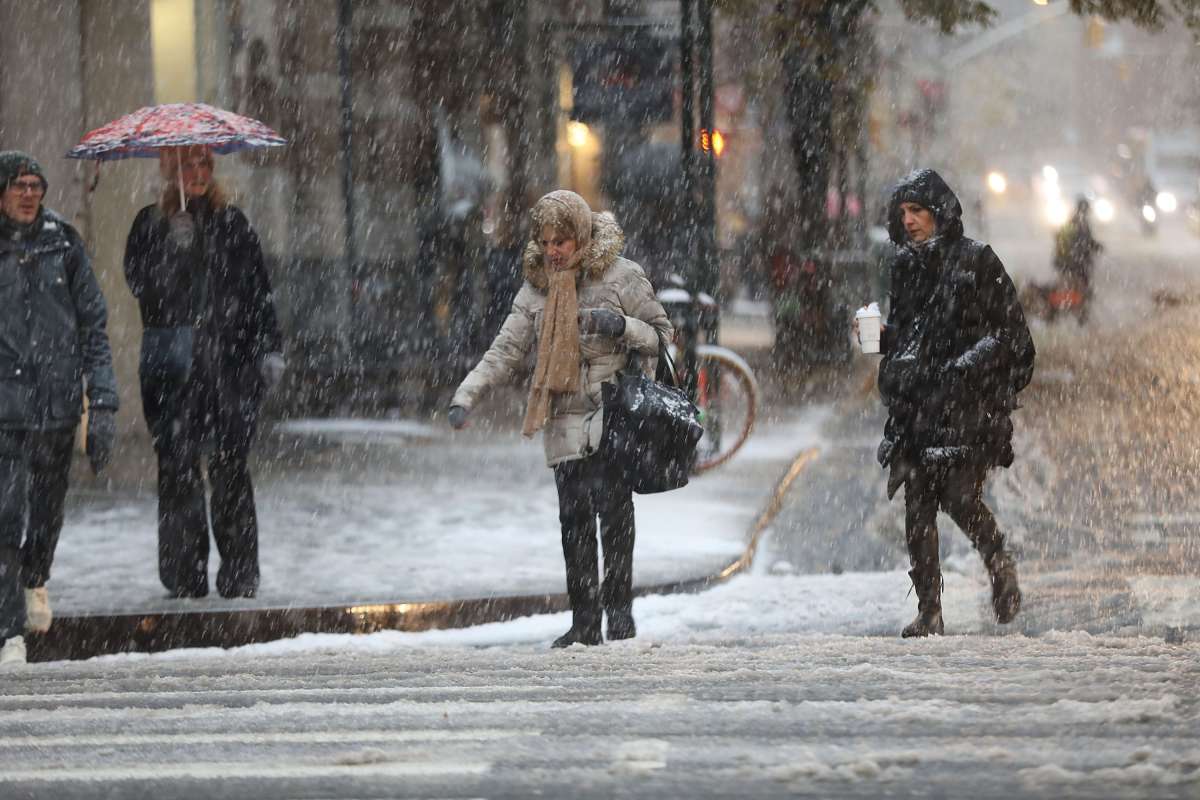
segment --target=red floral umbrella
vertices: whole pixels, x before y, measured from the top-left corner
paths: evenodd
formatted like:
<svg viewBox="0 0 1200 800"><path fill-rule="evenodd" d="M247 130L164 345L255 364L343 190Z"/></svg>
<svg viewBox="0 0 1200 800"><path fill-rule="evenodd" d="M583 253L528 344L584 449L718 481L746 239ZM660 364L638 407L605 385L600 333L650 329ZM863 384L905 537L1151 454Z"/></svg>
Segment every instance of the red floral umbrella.
<svg viewBox="0 0 1200 800"><path fill-rule="evenodd" d="M132 158L158 158L162 149L194 146L210 147L216 154L226 154L247 148L281 146L288 141L260 121L201 103L174 103L145 107L121 117L86 134L81 141L66 154L68 158L91 159L99 161ZM180 174L181 204L183 195L182 178Z"/></svg>

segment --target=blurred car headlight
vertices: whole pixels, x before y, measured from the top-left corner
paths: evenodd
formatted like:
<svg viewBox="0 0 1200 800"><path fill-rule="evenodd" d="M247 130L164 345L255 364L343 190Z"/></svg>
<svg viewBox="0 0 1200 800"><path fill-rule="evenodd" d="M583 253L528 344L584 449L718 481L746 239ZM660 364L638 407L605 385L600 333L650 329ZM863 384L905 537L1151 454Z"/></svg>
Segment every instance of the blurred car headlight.
<svg viewBox="0 0 1200 800"><path fill-rule="evenodd" d="M1155 204L1159 210L1165 213L1174 213L1177 209L1178 205L1176 196L1172 192L1166 191L1158 193L1155 199Z"/></svg>
<svg viewBox="0 0 1200 800"><path fill-rule="evenodd" d="M997 171L993 171L987 174L986 180L989 190L996 194L1003 194L1007 189L1008 184L1007 179L1003 173Z"/></svg>
<svg viewBox="0 0 1200 800"><path fill-rule="evenodd" d="M1105 198L1097 198L1094 204L1095 213L1098 220L1106 223L1112 221L1115 215L1115 208L1113 204Z"/></svg>
<svg viewBox="0 0 1200 800"><path fill-rule="evenodd" d="M1142 216L1146 221L1151 223L1155 222L1157 218L1157 214L1154 207L1148 203L1142 206Z"/></svg>
<svg viewBox="0 0 1200 800"><path fill-rule="evenodd" d="M1070 215L1070 211L1067 205L1059 195L1047 198L1044 209L1045 217L1048 223L1055 227L1060 227L1066 223Z"/></svg>

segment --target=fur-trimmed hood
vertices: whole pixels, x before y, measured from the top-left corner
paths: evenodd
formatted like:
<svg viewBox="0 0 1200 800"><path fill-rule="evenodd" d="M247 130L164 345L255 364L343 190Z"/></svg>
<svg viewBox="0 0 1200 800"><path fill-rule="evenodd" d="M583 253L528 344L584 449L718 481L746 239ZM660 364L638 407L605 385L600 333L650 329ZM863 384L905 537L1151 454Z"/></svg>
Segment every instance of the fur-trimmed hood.
<svg viewBox="0 0 1200 800"><path fill-rule="evenodd" d="M603 444L603 384L612 383L627 364L631 351L641 354L642 366L652 373L662 342L672 339L672 325L640 265L621 256L625 236L611 213L594 213L584 199L571 191L557 190L541 198L532 210L530 241L525 248L523 262L525 280L514 298L512 309L488 351L459 386L451 403L470 410L487 387L509 383L525 373L529 355L542 346L543 329L552 318L557 326L570 324L549 314L558 312L555 294L561 289L571 290L571 272L576 281L574 302L580 309L606 310L625 319L624 331L618 337L580 332L578 354L579 390L553 393L542 437L548 466L594 455ZM574 238L579 247L570 260L570 273L558 273L566 284L549 287L552 271L546 264L540 236L546 225L559 234Z"/></svg>
<svg viewBox="0 0 1200 800"><path fill-rule="evenodd" d="M621 254L625 241L624 233L614 216L609 212L592 212L591 239L586 248L580 271L580 277L586 275L591 278L598 278L614 263ZM523 273L526 280L540 291L546 291L548 284L545 268L543 249L536 235L526 245L523 256Z"/></svg>

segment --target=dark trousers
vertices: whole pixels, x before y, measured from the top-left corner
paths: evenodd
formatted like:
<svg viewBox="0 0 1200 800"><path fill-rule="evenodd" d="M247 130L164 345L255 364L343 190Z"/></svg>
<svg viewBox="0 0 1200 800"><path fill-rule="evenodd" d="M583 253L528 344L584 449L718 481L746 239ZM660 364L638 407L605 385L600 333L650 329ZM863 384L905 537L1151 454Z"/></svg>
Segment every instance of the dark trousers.
<svg viewBox="0 0 1200 800"><path fill-rule="evenodd" d="M23 634L25 621L24 589L41 587L48 578L64 519L64 504L76 430L72 428L42 432L24 431L0 431L0 640Z"/></svg>
<svg viewBox="0 0 1200 800"><path fill-rule="evenodd" d="M635 535L634 509L631 490L622 484L616 471L599 455L555 465L554 472L558 494L563 553L565 558L567 590L573 613L573 627L599 626L602 608L612 618L614 614L630 615L632 611L632 564ZM603 584L598 581L597 516L604 560Z"/></svg>
<svg viewBox="0 0 1200 800"><path fill-rule="evenodd" d="M208 593L209 518L202 464L202 453L199 443L178 437L168 446L160 446L158 454L158 544L160 580L173 595L184 597L202 597ZM252 484L246 455L218 451L207 457L208 475L211 486L212 532L221 560L217 578L218 592L225 597L251 596L257 591L259 580L257 519Z"/></svg>
<svg viewBox="0 0 1200 800"><path fill-rule="evenodd" d="M938 533L936 525L938 509L944 510L968 537L989 568L995 555L1003 551L1004 539L991 512L983 502L982 493L988 465L966 464L947 468L930 469L915 467L910 470L905 485L906 517L906 540L913 569L922 572L936 572L940 570Z"/></svg>

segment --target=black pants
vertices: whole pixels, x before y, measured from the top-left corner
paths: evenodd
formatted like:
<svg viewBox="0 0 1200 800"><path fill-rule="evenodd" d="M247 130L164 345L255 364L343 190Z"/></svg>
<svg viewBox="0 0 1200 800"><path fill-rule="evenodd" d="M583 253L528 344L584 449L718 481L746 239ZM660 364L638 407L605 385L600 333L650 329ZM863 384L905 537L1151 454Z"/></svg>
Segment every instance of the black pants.
<svg viewBox="0 0 1200 800"><path fill-rule="evenodd" d="M208 593L209 519L200 445L191 439L176 437L169 444L161 443L158 453L158 547L160 580L173 595L184 597L202 597ZM259 580L257 519L252 485L246 455L219 450L207 457L208 475L211 486L212 532L221 560L217 578L218 592L225 597L251 596L257 592Z"/></svg>
<svg viewBox="0 0 1200 800"><path fill-rule="evenodd" d="M906 540L913 570L935 572L940 570L936 517L939 509L945 511L966 535L989 567L994 556L1003 550L1004 540L992 513L983 502L982 492L988 465L967 464L946 468L929 469L916 467L909 471L905 484L906 518Z"/></svg>
<svg viewBox="0 0 1200 800"><path fill-rule="evenodd" d="M64 503L67 490L76 429L72 428L42 432L22 431L0 431L0 640L23 634L25 621L24 589L42 587L48 578L64 520Z"/></svg>
<svg viewBox="0 0 1200 800"><path fill-rule="evenodd" d="M617 472L599 455L555 465L554 472L558 493L562 543L566 569L567 590L573 613L573 627L599 626L602 609L608 613L629 615L632 611L632 561L635 536L634 508L631 491L620 482ZM604 559L604 582L598 586L597 516Z"/></svg>

